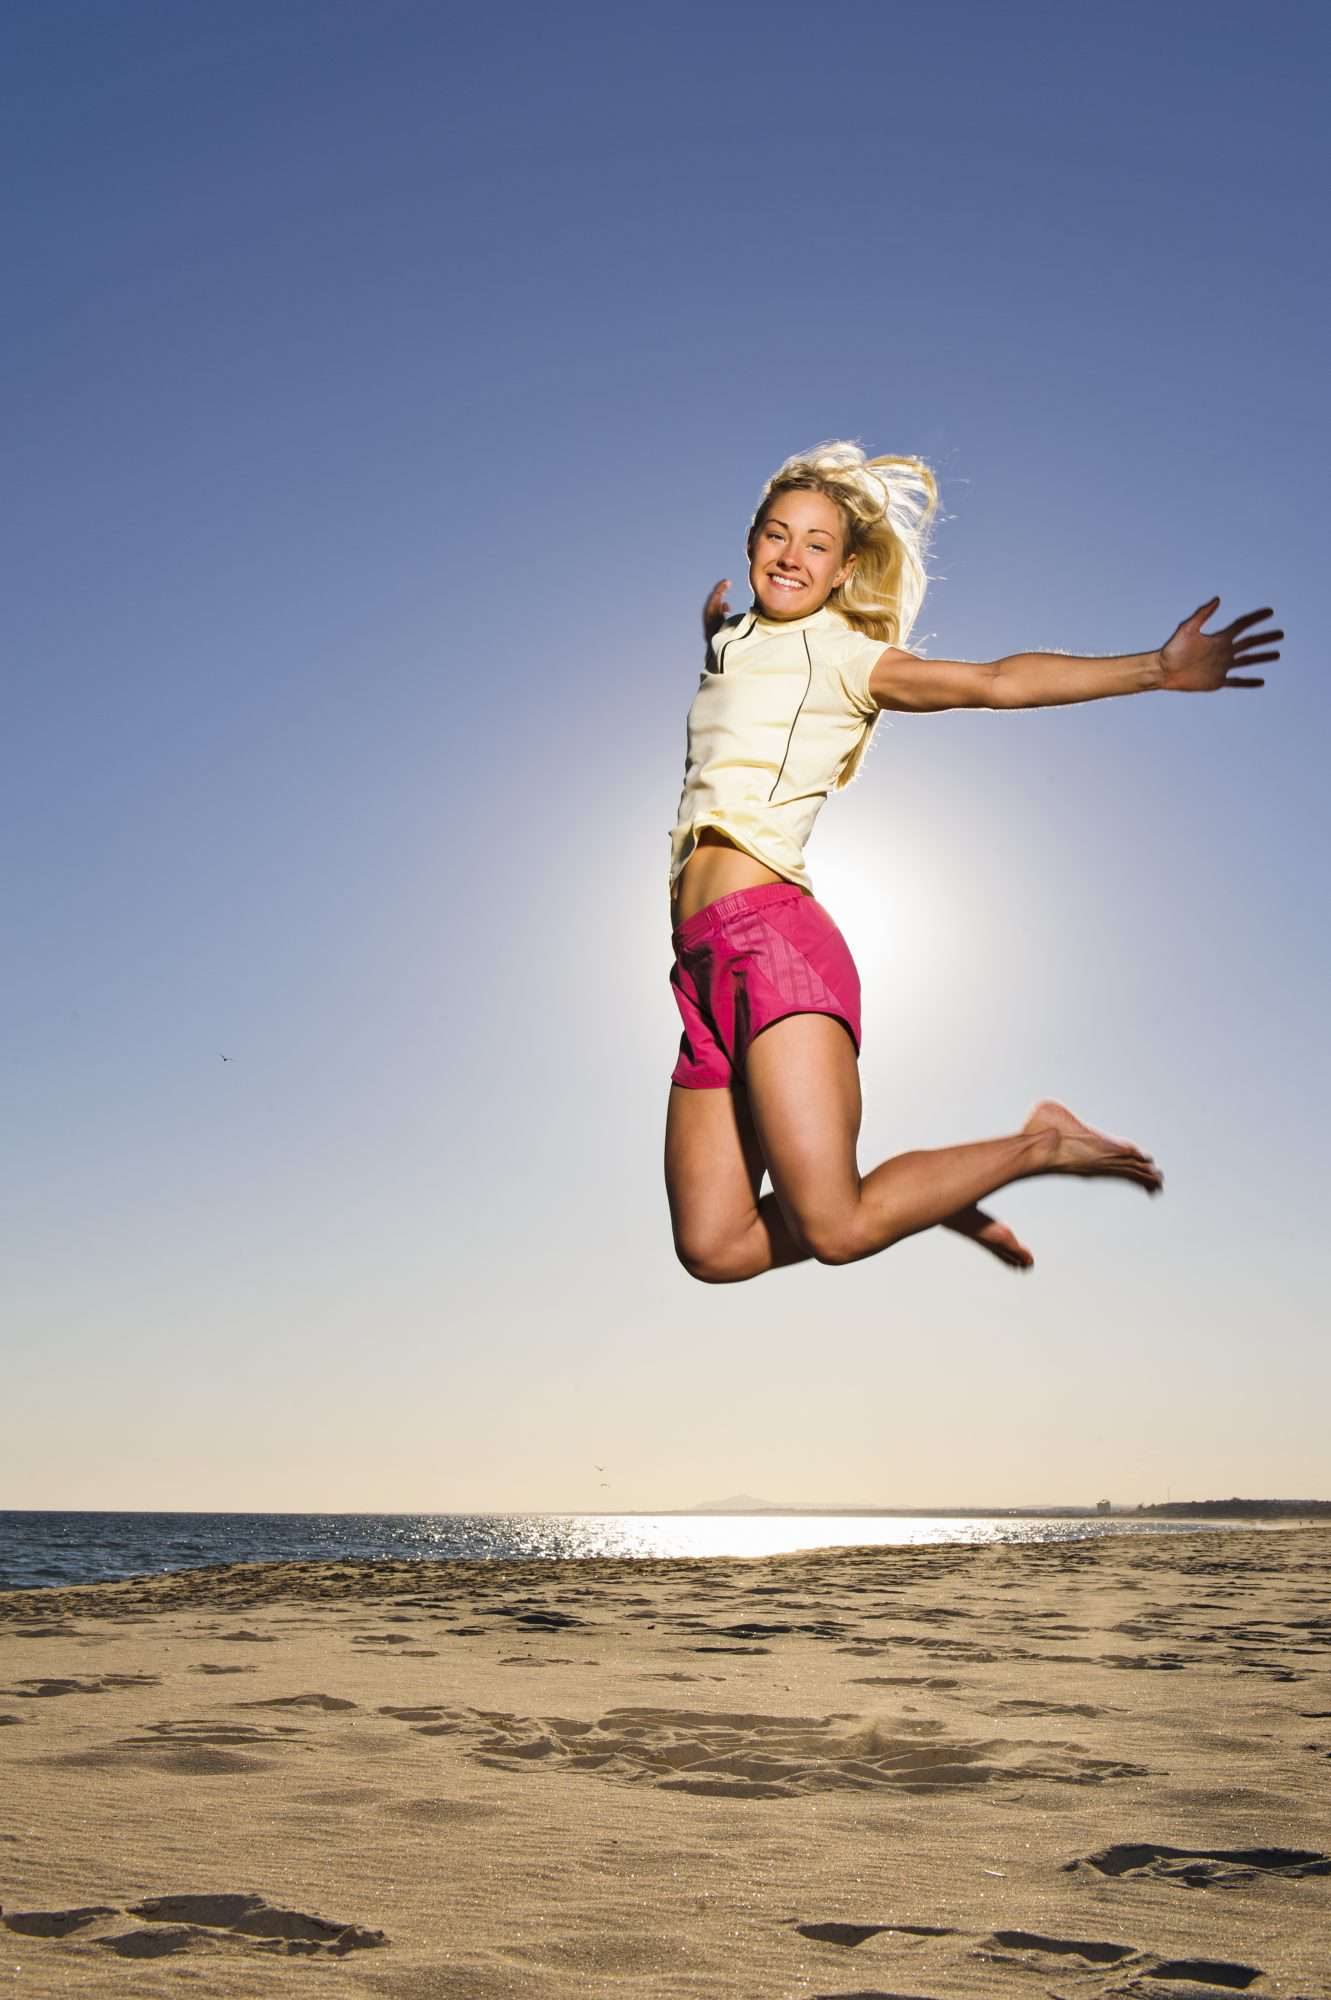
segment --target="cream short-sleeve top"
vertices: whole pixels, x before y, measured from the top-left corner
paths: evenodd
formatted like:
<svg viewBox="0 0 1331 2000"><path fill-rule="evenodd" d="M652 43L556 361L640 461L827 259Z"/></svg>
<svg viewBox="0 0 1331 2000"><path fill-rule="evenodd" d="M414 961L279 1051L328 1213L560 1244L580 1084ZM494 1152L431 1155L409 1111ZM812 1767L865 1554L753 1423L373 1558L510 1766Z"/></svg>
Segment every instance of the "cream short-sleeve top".
<svg viewBox="0 0 1331 2000"><path fill-rule="evenodd" d="M849 782L858 766L879 711L869 692L869 678L886 643L855 631L836 610L824 606L805 619L769 621L754 609L727 620L710 642L706 666L688 715L686 773L672 843L670 879L672 887L693 851L702 828L711 827L786 880L809 888L803 849L828 792Z"/></svg>

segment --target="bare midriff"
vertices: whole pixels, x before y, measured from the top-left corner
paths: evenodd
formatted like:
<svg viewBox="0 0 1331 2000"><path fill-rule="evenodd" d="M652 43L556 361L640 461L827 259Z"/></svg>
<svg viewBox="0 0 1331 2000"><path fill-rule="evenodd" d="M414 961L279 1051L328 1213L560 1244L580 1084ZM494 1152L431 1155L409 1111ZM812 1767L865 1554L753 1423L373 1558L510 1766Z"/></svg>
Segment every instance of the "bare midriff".
<svg viewBox="0 0 1331 2000"><path fill-rule="evenodd" d="M714 901L741 890L781 881L785 879L735 845L715 828L705 827L699 832L697 845L675 884L671 901L672 923L677 926Z"/></svg>

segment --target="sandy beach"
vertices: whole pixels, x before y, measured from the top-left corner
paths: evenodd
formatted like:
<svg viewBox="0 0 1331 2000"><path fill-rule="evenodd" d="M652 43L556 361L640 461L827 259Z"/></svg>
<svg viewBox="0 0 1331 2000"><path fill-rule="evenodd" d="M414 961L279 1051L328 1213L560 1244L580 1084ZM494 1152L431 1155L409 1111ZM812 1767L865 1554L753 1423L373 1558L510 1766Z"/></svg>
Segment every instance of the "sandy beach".
<svg viewBox="0 0 1331 2000"><path fill-rule="evenodd" d="M1073 2000L1073 1996L1331 1995L1331 1529L1291 1528L998 1548L888 1548L708 1562L254 1564L0 1598L0 1985L19 1994L253 1996L330 1991L420 2000L562 2000L563 1995L824 1997L828 2000Z"/></svg>

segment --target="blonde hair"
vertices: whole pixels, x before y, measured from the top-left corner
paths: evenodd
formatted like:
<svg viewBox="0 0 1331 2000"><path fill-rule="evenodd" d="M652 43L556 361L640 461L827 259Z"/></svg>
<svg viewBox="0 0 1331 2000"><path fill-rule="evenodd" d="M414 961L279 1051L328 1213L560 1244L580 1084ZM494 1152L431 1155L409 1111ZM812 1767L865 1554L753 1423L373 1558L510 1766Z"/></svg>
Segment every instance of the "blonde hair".
<svg viewBox="0 0 1331 2000"><path fill-rule="evenodd" d="M856 558L848 577L826 600L853 628L888 645L903 646L922 605L928 581L925 565L929 534L938 503L937 486L930 468L917 458L886 456L868 459L858 444L834 439L788 459L767 483L748 533L749 550L775 496L789 490L821 492L837 506L845 526L845 554Z"/></svg>

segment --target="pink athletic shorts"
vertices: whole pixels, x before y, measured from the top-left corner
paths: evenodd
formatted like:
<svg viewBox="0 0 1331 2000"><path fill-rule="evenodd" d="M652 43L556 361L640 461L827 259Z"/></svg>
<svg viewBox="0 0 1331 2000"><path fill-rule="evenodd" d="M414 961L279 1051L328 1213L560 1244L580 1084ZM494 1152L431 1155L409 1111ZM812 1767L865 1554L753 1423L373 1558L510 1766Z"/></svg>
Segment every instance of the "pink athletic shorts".
<svg viewBox="0 0 1331 2000"><path fill-rule="evenodd" d="M791 883L776 883L739 891L707 905L673 932L675 963L670 976L683 1022L683 1033L672 1083L689 1088L722 1088L741 1083L751 1040L776 1021L797 1013L824 1013L841 1020L859 1051L861 1035L859 979L851 954L831 917L813 897Z"/></svg>

